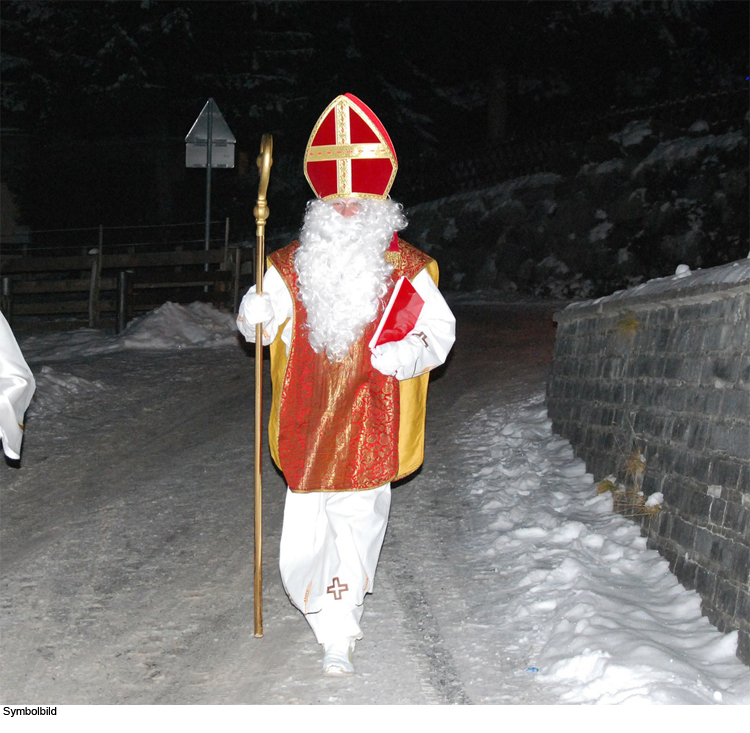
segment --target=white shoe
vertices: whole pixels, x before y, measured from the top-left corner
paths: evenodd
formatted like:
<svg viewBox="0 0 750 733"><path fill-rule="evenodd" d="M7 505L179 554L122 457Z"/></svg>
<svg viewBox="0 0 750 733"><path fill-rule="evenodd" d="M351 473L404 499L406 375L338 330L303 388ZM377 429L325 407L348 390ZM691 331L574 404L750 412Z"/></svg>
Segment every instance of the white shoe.
<svg viewBox="0 0 750 733"><path fill-rule="evenodd" d="M329 675L349 675L354 673L353 658L353 654L355 643L354 639L348 638L324 645L325 652L323 663L323 673Z"/></svg>

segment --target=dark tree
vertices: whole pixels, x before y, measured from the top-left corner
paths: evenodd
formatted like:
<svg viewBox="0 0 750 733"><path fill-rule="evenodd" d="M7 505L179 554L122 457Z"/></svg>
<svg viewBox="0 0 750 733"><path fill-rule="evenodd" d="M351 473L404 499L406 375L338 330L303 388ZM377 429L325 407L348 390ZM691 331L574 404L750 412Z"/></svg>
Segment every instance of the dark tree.
<svg viewBox="0 0 750 733"><path fill-rule="evenodd" d="M233 2L99 0L93 1L5 0L2 4L3 181L17 194L21 214L32 227L198 220L202 205L202 177L184 169L184 136L208 97L214 97L238 140L238 168L217 176L216 215L250 219L258 143L263 132L274 134L275 160L271 194L275 221L296 225L309 193L301 173L301 155L315 118L335 95L349 91L363 98L383 119L394 138L401 165L393 196L412 204L427 193L425 179L449 192L450 180L434 176L456 158L483 155L488 146L519 137L533 140L547 124L577 132L580 122L622 108L739 84L748 76L748 4L737 2L654 2L597 0L593 2L378 2L344 1Z"/></svg>

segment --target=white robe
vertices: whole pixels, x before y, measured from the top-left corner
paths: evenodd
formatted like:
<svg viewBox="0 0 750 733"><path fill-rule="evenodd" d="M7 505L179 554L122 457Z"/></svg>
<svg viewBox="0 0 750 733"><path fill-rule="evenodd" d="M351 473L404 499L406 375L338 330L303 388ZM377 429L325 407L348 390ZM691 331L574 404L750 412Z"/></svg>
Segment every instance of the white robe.
<svg viewBox="0 0 750 733"><path fill-rule="evenodd" d="M0 437L5 455L11 459L19 460L23 435L24 416L35 390L35 380L25 360L8 322L0 312Z"/></svg>
<svg viewBox="0 0 750 733"><path fill-rule="evenodd" d="M319 643L324 645L347 638L362 639L361 622L365 594L373 591L375 572L387 525L391 494L390 483L370 490L299 493L287 491L280 549L280 571L284 587L293 604L304 614ZM443 364L455 340L455 318L427 270L422 270L411 282L425 303L412 333L420 336L420 349L409 352L414 357L399 365L395 375L398 380L411 378ZM263 322L263 344L271 344L286 321L280 337L288 352L291 343L294 306L290 293L278 271L272 266L264 275L263 290L270 298L274 316ZM248 341L254 342L256 321L248 304L256 290L253 286L245 296L239 309L238 327Z"/></svg>
<svg viewBox="0 0 750 733"><path fill-rule="evenodd" d="M365 491L314 492L302 494L287 491L281 542L279 566L284 587L293 604L304 613L319 643L324 645L342 638L362 639L360 624L365 594L373 591L375 573L386 530L391 500L390 483L380 487Z"/></svg>

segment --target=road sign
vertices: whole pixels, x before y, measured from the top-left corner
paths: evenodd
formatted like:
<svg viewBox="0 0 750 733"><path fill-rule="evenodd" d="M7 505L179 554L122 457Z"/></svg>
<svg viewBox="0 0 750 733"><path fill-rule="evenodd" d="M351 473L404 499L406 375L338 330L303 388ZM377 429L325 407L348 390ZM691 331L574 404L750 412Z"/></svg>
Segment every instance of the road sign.
<svg viewBox="0 0 750 733"><path fill-rule="evenodd" d="M234 154L236 139L214 101L211 97L207 102L185 138L186 148L186 167L195 168L206 168L210 160L210 168L234 168Z"/></svg>
<svg viewBox="0 0 750 733"><path fill-rule="evenodd" d="M234 168L234 149L236 140L213 99L209 99L185 138L186 146L186 167L206 168L206 194L204 244L206 251L210 246L211 179L212 168Z"/></svg>

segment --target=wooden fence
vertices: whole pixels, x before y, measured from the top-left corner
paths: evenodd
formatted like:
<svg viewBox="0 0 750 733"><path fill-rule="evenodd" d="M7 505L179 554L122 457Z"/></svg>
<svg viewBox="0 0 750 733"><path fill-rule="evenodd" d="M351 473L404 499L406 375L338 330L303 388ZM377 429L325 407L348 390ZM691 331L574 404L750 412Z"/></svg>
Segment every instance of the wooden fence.
<svg viewBox="0 0 750 733"><path fill-rule="evenodd" d="M136 313L150 311L168 301L183 303L198 300L211 303L219 308L236 312L241 295L252 280L253 248L230 244L226 241L218 248L152 252L108 253L99 247L84 255L44 256L9 254L0 256L1 308L9 322L20 317L66 317L81 320L93 328L100 327L104 321L114 321L115 332L120 332Z"/></svg>

